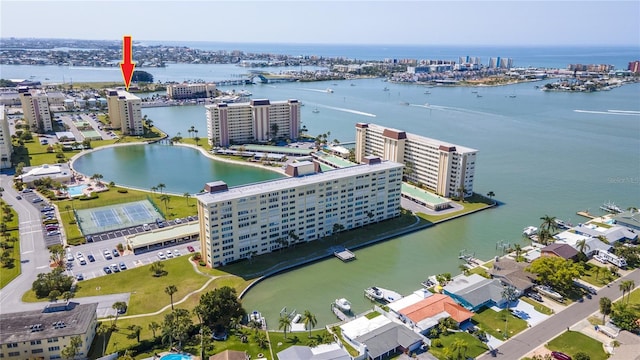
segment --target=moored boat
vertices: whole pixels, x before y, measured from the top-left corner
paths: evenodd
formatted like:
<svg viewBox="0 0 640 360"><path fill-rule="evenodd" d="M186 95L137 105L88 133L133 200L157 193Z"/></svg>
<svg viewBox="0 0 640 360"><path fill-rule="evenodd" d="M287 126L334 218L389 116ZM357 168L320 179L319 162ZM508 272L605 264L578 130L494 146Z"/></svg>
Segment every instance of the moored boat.
<svg viewBox="0 0 640 360"><path fill-rule="evenodd" d="M523 235L530 236L537 234L538 228L534 226L529 226L523 229Z"/></svg>
<svg viewBox="0 0 640 360"><path fill-rule="evenodd" d="M347 312L351 311L351 304L348 300L344 298L340 298L335 300L334 305L342 311Z"/></svg>
<svg viewBox="0 0 640 360"><path fill-rule="evenodd" d="M264 326L264 319L260 312L259 312L255 310L253 312L249 314L249 319L250 323L252 321L256 323L260 324L261 327Z"/></svg>
<svg viewBox="0 0 640 360"><path fill-rule="evenodd" d="M365 294L367 294L371 299L375 300L379 300L383 299L384 293L378 288L374 286L375 287L372 287L365 289Z"/></svg>

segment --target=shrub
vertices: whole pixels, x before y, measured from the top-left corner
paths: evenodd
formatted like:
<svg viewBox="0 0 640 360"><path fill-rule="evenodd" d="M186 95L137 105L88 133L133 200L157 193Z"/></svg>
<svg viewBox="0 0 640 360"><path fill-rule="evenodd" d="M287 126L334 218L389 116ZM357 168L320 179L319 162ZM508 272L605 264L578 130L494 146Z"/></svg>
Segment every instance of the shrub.
<svg viewBox="0 0 640 360"><path fill-rule="evenodd" d="M199 262L200 267L201 266L206 266L206 265L205 261L201 260Z"/></svg>
<svg viewBox="0 0 640 360"><path fill-rule="evenodd" d="M128 190L126 189L118 189L117 192L120 193L128 193Z"/></svg>
<svg viewBox="0 0 640 360"><path fill-rule="evenodd" d="M199 252L195 252L193 255L193 259L196 260L200 260L201 258L201 253Z"/></svg>
<svg viewBox="0 0 640 360"><path fill-rule="evenodd" d="M66 163L67 161L66 159L62 158L63 159L58 159L57 163Z"/></svg>
<svg viewBox="0 0 640 360"><path fill-rule="evenodd" d="M574 358L577 360L590 360L590 356L586 353L582 352L579 352L575 354Z"/></svg>
<svg viewBox="0 0 640 360"><path fill-rule="evenodd" d="M439 348L443 346L442 343L443 342L439 339L435 339L431 341L431 345L434 347L435 347Z"/></svg>
<svg viewBox="0 0 640 360"><path fill-rule="evenodd" d="M84 195L80 196L79 199L80 200L82 201L96 199L98 198L98 195L96 193L92 193L90 196Z"/></svg>

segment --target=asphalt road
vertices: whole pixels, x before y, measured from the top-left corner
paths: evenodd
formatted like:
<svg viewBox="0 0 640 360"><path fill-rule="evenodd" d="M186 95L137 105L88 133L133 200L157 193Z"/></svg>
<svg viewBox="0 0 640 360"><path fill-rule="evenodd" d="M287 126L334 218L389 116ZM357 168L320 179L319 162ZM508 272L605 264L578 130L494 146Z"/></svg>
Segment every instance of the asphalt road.
<svg viewBox="0 0 640 360"><path fill-rule="evenodd" d="M526 330L510 339L498 348L497 358L508 359L519 359L548 341L565 331L571 326L586 318L593 313L599 310L599 299L603 297L607 297L613 300L620 298L622 294L619 288L619 282L626 280L634 280L636 284L640 284L640 270L637 269L627 275L618 279L609 286L603 288L589 300L585 299L582 303L576 302L569 306L567 308L535 326ZM493 357L488 353L477 359L487 360Z"/></svg>

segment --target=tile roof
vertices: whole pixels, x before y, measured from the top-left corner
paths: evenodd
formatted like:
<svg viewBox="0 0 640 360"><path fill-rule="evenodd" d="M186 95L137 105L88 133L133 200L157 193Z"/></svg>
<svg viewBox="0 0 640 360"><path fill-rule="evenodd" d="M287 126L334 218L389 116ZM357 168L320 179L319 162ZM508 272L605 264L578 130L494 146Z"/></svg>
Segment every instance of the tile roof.
<svg viewBox="0 0 640 360"><path fill-rule="evenodd" d="M425 319L437 316L439 314L445 312L458 323L462 322L472 317L474 313L457 304L452 298L446 295L438 294L434 294L434 295L401 310L399 312L411 320L415 323L418 323Z"/></svg>

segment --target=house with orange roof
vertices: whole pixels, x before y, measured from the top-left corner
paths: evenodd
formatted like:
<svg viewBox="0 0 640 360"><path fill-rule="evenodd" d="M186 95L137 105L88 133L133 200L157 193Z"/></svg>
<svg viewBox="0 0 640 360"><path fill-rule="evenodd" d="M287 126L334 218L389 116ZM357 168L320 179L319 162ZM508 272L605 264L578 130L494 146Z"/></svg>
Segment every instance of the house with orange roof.
<svg viewBox="0 0 640 360"><path fill-rule="evenodd" d="M397 311L400 317L400 319L416 331L424 333L436 325L440 319L450 317L460 325L471 318L475 314L459 304L449 296L441 294L433 294L433 295Z"/></svg>

